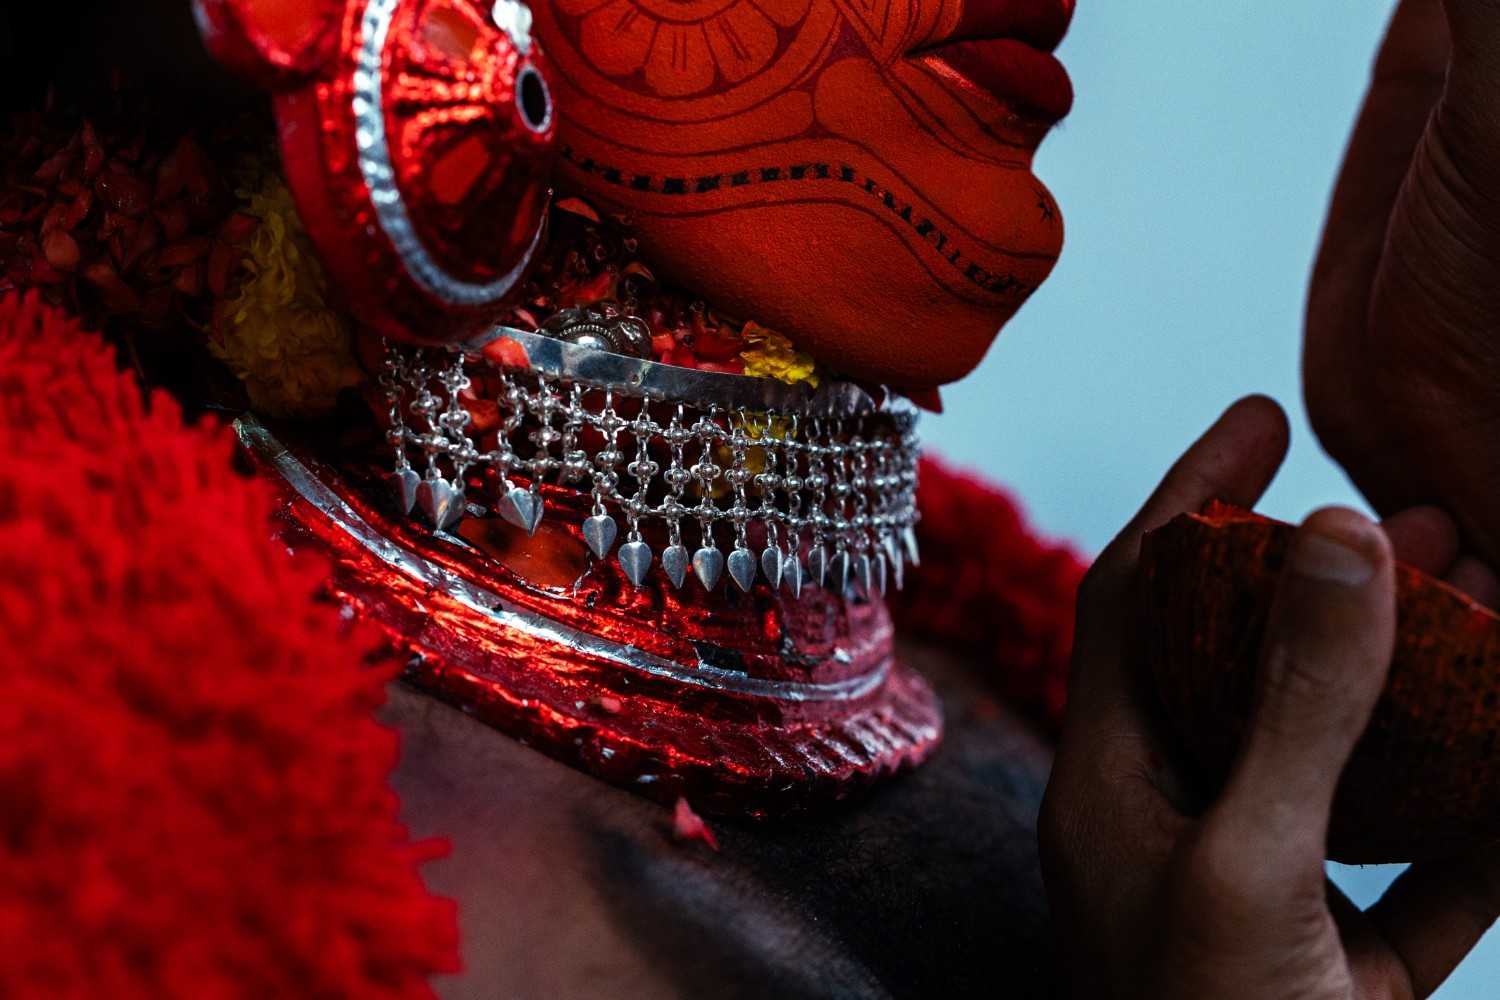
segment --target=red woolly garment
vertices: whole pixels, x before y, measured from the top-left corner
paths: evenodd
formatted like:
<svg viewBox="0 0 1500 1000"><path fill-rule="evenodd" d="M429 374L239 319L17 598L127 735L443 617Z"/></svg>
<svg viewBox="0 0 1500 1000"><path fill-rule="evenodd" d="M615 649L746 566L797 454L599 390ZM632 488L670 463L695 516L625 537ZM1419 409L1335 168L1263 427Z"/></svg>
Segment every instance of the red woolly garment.
<svg viewBox="0 0 1500 1000"><path fill-rule="evenodd" d="M1045 541L1032 532L1016 502L1006 492L975 477L954 471L934 458L922 460L918 501L921 518L918 529L922 567L908 570L905 588L891 598L891 606L899 630L968 651L983 660L982 670L1005 702L1056 729L1062 718L1072 640L1076 592L1086 566L1074 549Z"/></svg>
<svg viewBox="0 0 1500 1000"><path fill-rule="evenodd" d="M337 608L314 598L327 568L293 560L268 541L269 490L231 470L232 439L221 426L185 427L177 404L159 393L146 400L103 343L33 297L0 300L0 635L6 655L0 734L0 995L18 997L427 996L429 974L456 967L455 910L426 891L417 868L442 845L409 841L386 781L396 756L396 736L371 719L391 672L366 666L373 636L342 621Z"/></svg>

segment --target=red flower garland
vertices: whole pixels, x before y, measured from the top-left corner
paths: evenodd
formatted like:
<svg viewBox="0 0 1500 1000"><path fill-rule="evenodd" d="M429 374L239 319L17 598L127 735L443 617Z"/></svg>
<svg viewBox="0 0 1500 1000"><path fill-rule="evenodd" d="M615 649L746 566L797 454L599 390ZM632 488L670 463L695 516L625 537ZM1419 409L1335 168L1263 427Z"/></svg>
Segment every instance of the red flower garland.
<svg viewBox="0 0 1500 1000"><path fill-rule="evenodd" d="M1041 539L1033 532L1013 498L1001 489L928 457L922 461L918 502L921 518L918 533L923 566L908 570L905 589L893 595L891 604L898 626L906 633L932 639L978 657L1001 699L1055 729L1062 719L1072 641L1076 592L1086 566L1074 549Z"/></svg>
<svg viewBox="0 0 1500 1000"><path fill-rule="evenodd" d="M336 607L313 598L326 568L291 558L269 542L270 491L232 471L228 430L207 424L185 428L178 405L160 392L146 399L103 344L33 295L0 300L0 638L6 655L0 731L0 995L21 997L428 996L428 975L457 968L454 907L428 894L416 870L443 845L409 841L388 784L397 738L370 717L392 672L365 666L374 636L343 623Z"/></svg>

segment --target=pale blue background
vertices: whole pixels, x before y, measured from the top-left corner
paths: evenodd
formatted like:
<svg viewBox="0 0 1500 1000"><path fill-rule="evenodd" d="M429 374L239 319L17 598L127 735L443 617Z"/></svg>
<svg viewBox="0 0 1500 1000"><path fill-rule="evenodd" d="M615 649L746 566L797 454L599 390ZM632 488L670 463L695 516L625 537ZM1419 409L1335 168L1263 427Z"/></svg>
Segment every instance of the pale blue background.
<svg viewBox="0 0 1500 1000"><path fill-rule="evenodd" d="M1063 53L1080 93L1075 113L1045 145L1037 171L1059 198L1068 222L1068 246L1054 276L1014 321L975 375L944 392L948 414L927 422L928 439L939 452L1011 484L1040 526L1096 552L1127 519L1184 445L1236 397L1256 390L1278 398L1293 417L1294 440L1290 459L1261 509L1294 520L1318 505L1358 499L1312 438L1301 405L1296 371L1305 285L1328 193L1391 4L1377 0L1325 0L1272 4L1172 0L1084 1ZM1500 997L1500 934L1493 934L1436 996L1450 1000ZM1389 869L1338 870L1337 878L1361 905L1372 901L1394 873Z"/></svg>

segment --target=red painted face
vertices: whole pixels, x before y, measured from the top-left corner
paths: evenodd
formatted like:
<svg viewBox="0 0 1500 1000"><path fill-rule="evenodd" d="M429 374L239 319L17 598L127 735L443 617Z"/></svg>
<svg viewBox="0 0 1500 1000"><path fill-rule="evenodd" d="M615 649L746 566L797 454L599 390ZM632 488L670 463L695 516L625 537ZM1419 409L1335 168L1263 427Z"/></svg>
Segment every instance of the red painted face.
<svg viewBox="0 0 1500 1000"><path fill-rule="evenodd" d="M1068 111L1073 95L1066 74L1051 55L1071 19L1073 0L537 0L535 29L552 58L560 118L561 182L634 216L645 252L662 270L719 307L779 329L838 371L903 387L925 388L957 379L977 365L1000 327L1050 272L1062 244L1062 221L1048 190L1031 174L1032 155L1048 129Z"/></svg>
<svg viewBox="0 0 1500 1000"><path fill-rule="evenodd" d="M401 341L452 342L491 324L503 311L536 249L546 208L556 124L545 59L530 35L530 11L515 0L194 0L207 45L221 60L274 90L286 175L309 233L347 306L371 329Z"/></svg>

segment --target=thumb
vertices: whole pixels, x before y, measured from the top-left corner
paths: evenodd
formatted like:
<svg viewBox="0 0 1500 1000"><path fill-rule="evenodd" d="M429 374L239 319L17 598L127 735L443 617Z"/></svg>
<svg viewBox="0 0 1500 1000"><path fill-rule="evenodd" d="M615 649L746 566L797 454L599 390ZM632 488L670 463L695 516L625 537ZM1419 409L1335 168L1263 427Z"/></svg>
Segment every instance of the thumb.
<svg viewBox="0 0 1500 1000"><path fill-rule="evenodd" d="M1212 817L1233 831L1252 855L1306 865L1319 884L1332 800L1341 772L1369 719L1384 683L1394 645L1395 619L1394 560L1388 540L1376 525L1349 509L1327 508L1308 517L1293 540L1264 637L1256 704L1239 759Z"/></svg>

